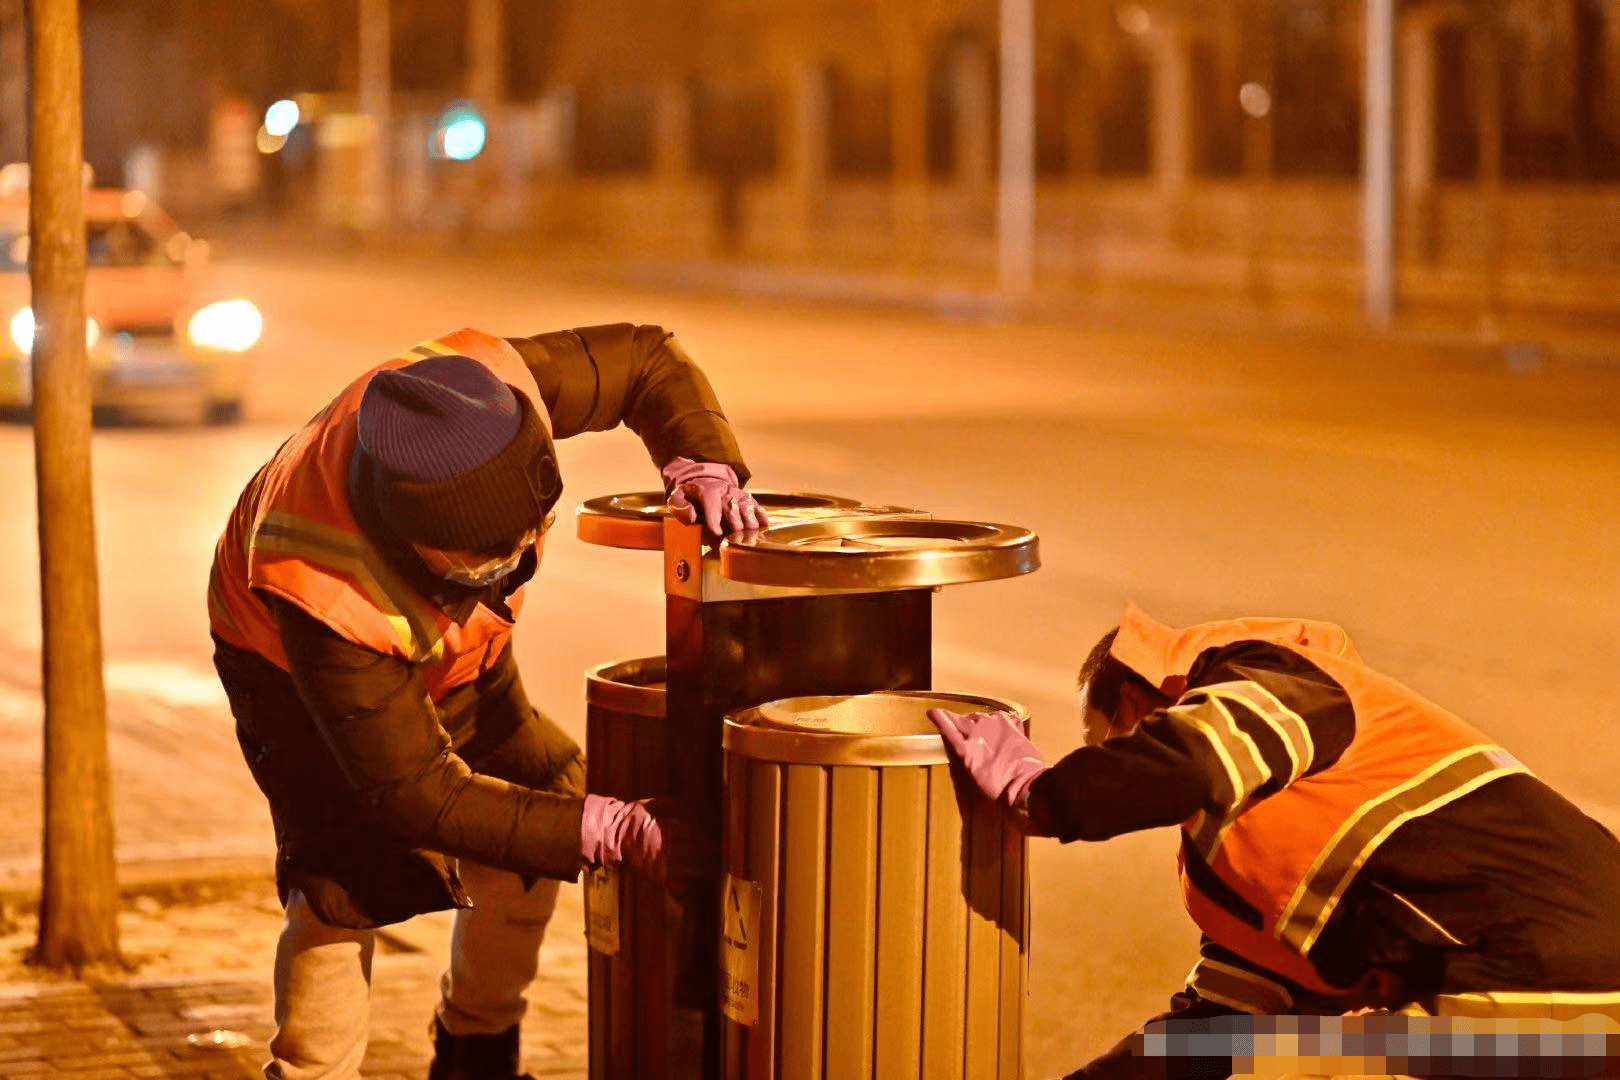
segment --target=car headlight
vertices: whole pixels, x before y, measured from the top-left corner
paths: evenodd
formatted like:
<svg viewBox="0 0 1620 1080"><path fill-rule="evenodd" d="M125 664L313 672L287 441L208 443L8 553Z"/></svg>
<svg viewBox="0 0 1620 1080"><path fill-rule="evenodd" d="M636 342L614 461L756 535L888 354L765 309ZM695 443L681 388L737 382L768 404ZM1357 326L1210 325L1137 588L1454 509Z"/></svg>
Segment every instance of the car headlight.
<svg viewBox="0 0 1620 1080"><path fill-rule="evenodd" d="M15 313L10 322L10 331L11 337L18 350L24 354L31 354L35 333L35 322L31 307L25 307Z"/></svg>
<svg viewBox="0 0 1620 1080"><path fill-rule="evenodd" d="M252 347L261 337L263 326L262 316L254 304L245 299L234 299L210 304L197 311L190 319L187 332L192 343L199 347L241 353Z"/></svg>
<svg viewBox="0 0 1620 1080"><path fill-rule="evenodd" d="M10 322L10 334L13 342L20 352L31 355L37 326L31 307L26 307L16 312ZM100 325L92 318L86 318L86 343L88 348L93 348L100 339Z"/></svg>

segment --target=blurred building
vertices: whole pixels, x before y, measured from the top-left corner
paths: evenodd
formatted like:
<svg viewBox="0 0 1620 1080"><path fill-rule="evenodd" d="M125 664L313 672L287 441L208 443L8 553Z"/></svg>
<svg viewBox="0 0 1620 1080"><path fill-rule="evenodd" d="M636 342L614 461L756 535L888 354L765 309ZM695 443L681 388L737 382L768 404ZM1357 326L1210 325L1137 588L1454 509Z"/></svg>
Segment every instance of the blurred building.
<svg viewBox="0 0 1620 1080"><path fill-rule="evenodd" d="M631 254L727 255L755 261L917 268L988 277L993 267L999 4L988 0L620 0L605 26L601 5L580 5L560 29L552 84L571 103L571 170L537 178L532 212L537 228ZM1038 279L1048 284L1094 277L1350 297L1359 286L1363 0L1037 0ZM1620 294L1620 1L1606 0L1406 0L1398 6L1398 136L1401 287L1410 299L1473 301L1487 283L1506 303L1616 305Z"/></svg>
<svg viewBox="0 0 1620 1080"><path fill-rule="evenodd" d="M390 116L381 128L359 113L356 8L307 0L266 0L251 18L207 0L86 0L87 149L109 181L137 147L179 213L200 216L241 203L220 188L219 110L295 95L308 106L298 129L266 150L252 189L259 213L349 229L369 226L363 164L382 130L388 157L387 223L397 234L502 235L562 251L930 274L966 284L994 279L1000 0L482 0L464 5L388 0ZM1351 298L1359 292L1364 0L1036 0L1037 285L1104 281L1229 290L1253 296ZM1620 0L1397 0L1399 262L1402 297L1424 303L1620 306ZM443 152L447 119L471 101L487 136L474 161ZM15 79L0 80L0 105L18 96Z"/></svg>

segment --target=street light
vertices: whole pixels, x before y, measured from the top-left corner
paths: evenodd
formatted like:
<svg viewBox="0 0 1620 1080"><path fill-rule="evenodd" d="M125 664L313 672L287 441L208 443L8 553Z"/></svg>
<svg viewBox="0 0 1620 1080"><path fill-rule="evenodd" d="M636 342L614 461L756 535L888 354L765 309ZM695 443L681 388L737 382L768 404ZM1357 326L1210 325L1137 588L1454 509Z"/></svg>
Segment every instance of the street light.
<svg viewBox="0 0 1620 1080"><path fill-rule="evenodd" d="M266 109L263 126L266 133L273 138L286 138L299 123L301 117L299 105L294 101L289 99L280 99Z"/></svg>
<svg viewBox="0 0 1620 1080"><path fill-rule="evenodd" d="M468 161L478 157L484 148L486 139L486 124L477 109L470 102L455 102L446 109L440 118L435 137L437 155L457 161Z"/></svg>

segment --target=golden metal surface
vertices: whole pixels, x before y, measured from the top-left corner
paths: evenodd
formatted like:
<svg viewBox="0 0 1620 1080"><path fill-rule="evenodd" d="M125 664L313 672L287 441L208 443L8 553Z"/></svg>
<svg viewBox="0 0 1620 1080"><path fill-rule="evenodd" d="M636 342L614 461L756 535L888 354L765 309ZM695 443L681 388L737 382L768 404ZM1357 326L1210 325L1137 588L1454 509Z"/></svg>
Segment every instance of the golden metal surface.
<svg viewBox="0 0 1620 1080"><path fill-rule="evenodd" d="M666 683L667 673L665 656L658 656L607 663L588 670L586 674L586 702L623 714L663 719L666 714Z"/></svg>
<svg viewBox="0 0 1620 1080"><path fill-rule="evenodd" d="M879 590L937 586L998 579L1030 573L1039 567L1038 538L1028 529L1002 524L900 517L848 516L819 521L777 525L761 530L734 534L720 546L720 570L725 578L757 585L855 590Z"/></svg>
<svg viewBox="0 0 1620 1080"><path fill-rule="evenodd" d="M601 546L640 550L659 550L663 545L663 519L670 516L665 494L657 490L598 497L587 501L577 508L577 536L583 541ZM872 512L901 512L900 508L880 507L866 508L857 500L822 494L762 490L750 492L773 522L792 523L812 521L853 511Z"/></svg>
<svg viewBox="0 0 1620 1080"><path fill-rule="evenodd" d="M887 691L862 695L821 696L783 699L732 714L726 718L722 744L728 751L759 760L798 764L886 766L945 764L949 759L944 744L926 713L936 707L958 712L1004 711L1013 713L1027 730L1029 712L1017 703L990 697L934 691Z"/></svg>

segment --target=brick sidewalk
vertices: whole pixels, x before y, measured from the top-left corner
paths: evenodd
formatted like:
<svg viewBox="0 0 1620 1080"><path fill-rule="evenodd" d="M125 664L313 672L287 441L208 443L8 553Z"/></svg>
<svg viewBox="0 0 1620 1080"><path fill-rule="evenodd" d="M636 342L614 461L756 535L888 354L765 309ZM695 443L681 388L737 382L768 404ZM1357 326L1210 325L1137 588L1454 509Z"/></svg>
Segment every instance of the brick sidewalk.
<svg viewBox="0 0 1620 1080"><path fill-rule="evenodd" d="M126 886L267 873L274 848L266 807L242 761L224 701L203 693L201 674L155 666L108 682L108 721L121 882ZM0 983L0 1080L70 1075L83 1080L141 1080L164 1077L258 1077L272 1029L269 971L240 970L187 978L131 978L97 982ZM380 933L373 975L371 1040L364 1068L367 1077L424 1077L431 1053L428 1028L448 950L450 915L438 912ZM37 650L16 646L0 650L0 899L35 895L39 865L41 717ZM524 1068L539 1079L583 1080L586 1075L586 954L580 889L565 885L545 943L524 1029ZM238 1032L251 1042L236 1050L190 1046L188 1038L218 1029Z"/></svg>
<svg viewBox="0 0 1620 1080"><path fill-rule="evenodd" d="M121 865L156 862L179 863L201 860L255 860L268 866L275 852L267 805L253 783L236 742L232 719L210 671L184 672L190 680L184 688L197 699L175 699L176 688L163 683L179 681L180 665L150 665L129 674L137 665L109 663L107 719L118 859ZM39 651L9 644L0 633L0 887L37 878L40 864L43 706L39 694ZM199 694L198 686L211 690L217 701ZM146 676L144 685L131 674Z"/></svg>
<svg viewBox="0 0 1620 1080"><path fill-rule="evenodd" d="M85 1080L152 1080L162 1077L247 1079L259 1075L272 1027L268 974L233 973L180 979L141 979L0 986L0 1080L62 1076ZM412 929L381 943L373 970L371 1039L363 1069L367 1077L416 1080L426 1075L430 1054L427 1032L443 962L442 949L381 954L383 945L410 950L412 943L445 941L448 917L411 923ZM524 1025L524 1068L538 1079L584 1080L587 1071L585 960L577 889L565 889L541 956L541 975L530 991L530 1010ZM214 1031L235 1032L251 1041L237 1050L192 1046L189 1036L204 1038Z"/></svg>

